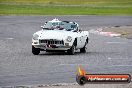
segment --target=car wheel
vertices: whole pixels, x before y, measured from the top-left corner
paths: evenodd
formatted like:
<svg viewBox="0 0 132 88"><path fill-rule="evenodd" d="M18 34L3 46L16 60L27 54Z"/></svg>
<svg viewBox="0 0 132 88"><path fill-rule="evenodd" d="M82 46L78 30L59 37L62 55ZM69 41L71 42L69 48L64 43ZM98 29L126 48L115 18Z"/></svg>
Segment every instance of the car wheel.
<svg viewBox="0 0 132 88"><path fill-rule="evenodd" d="M86 53L86 47L84 47L80 49L81 54L82 53Z"/></svg>
<svg viewBox="0 0 132 88"><path fill-rule="evenodd" d="M86 47L87 43L85 43L84 47L80 49L81 54L82 53L86 53Z"/></svg>
<svg viewBox="0 0 132 88"><path fill-rule="evenodd" d="M75 53L75 45L73 43L72 47L66 52L70 55L74 55Z"/></svg>
<svg viewBox="0 0 132 88"><path fill-rule="evenodd" d="M34 48L36 47L32 46L32 52L34 55L38 55L40 53L40 49L38 48Z"/></svg>

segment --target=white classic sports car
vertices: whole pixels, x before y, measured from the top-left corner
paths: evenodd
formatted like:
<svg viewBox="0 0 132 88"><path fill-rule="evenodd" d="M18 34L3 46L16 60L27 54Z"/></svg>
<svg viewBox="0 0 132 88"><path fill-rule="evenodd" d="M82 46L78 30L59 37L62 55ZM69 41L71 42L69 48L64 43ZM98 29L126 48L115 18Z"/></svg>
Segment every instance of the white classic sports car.
<svg viewBox="0 0 132 88"><path fill-rule="evenodd" d="M61 21L57 19L54 19L51 21L46 22L44 26L41 26L42 30L39 31L33 34L32 41L32 53L35 55L37 55L41 52L39 51L44 51L48 52L52 51L56 52L54 51L68 51L66 52L70 55L73 55L75 52L75 50L80 49L80 52L84 52L85 54L86 50L86 45L88 44L89 38L89 32L87 31L83 31L79 29L79 25L75 22L67 21Z"/></svg>

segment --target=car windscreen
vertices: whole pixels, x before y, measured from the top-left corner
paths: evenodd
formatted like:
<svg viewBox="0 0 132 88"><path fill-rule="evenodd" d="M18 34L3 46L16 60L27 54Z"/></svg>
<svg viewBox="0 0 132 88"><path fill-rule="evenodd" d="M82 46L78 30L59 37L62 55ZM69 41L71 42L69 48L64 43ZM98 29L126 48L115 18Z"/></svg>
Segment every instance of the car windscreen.
<svg viewBox="0 0 132 88"><path fill-rule="evenodd" d="M73 22L47 22L44 27L50 29L62 28L68 31L69 31L73 30L77 28L77 25Z"/></svg>

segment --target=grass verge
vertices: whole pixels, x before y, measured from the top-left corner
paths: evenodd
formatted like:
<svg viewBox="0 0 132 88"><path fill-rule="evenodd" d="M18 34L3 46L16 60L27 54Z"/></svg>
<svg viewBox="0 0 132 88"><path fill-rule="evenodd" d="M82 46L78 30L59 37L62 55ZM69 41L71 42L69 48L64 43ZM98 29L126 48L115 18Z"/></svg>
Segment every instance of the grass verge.
<svg viewBox="0 0 132 88"><path fill-rule="evenodd" d="M30 5L26 5L20 4L22 5L16 4L0 4L0 15L132 15L132 6L90 6L86 5L86 6L81 5L77 5L73 6L72 4L71 6L65 5L67 6L61 5L36 5L34 4Z"/></svg>

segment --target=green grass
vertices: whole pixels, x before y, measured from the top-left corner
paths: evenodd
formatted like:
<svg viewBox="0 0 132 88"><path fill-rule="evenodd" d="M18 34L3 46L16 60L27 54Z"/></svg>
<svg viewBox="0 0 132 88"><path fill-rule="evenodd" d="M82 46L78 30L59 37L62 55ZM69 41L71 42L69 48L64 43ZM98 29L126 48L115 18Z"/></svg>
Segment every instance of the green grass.
<svg viewBox="0 0 132 88"><path fill-rule="evenodd" d="M0 0L0 15L132 15L132 0ZM68 5L69 6L64 6L64 5Z"/></svg>
<svg viewBox="0 0 132 88"><path fill-rule="evenodd" d="M117 5L122 4L128 4L132 3L132 0L0 0L0 3L12 3L27 4L64 4L69 5L67 4L74 5L79 5L82 4L80 5L94 4L107 4L105 3L110 4L119 4Z"/></svg>

